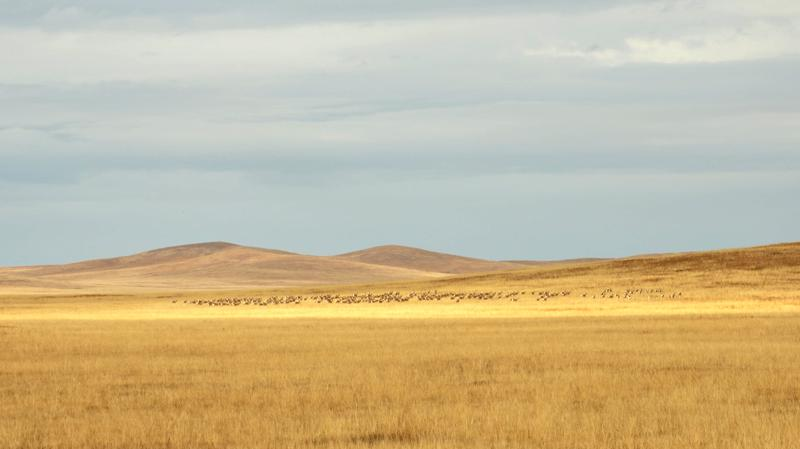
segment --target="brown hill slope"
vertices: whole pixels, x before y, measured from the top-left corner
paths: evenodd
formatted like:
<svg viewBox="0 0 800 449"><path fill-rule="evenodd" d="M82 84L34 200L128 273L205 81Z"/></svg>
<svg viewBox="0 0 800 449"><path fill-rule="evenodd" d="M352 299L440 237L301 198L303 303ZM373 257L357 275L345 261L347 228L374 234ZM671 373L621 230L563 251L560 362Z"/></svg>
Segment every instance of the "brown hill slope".
<svg viewBox="0 0 800 449"><path fill-rule="evenodd" d="M800 299L800 243L792 243L715 251L640 256L606 261L577 261L525 266L510 264L512 271L490 272L498 267L496 263L411 249L392 247L329 257L308 256L221 243L212 243L167 248L119 258L83 262L59 266L0 268L0 294L17 292L98 291L222 289L266 289L340 284L334 290L351 291L355 288L384 289L455 289L462 290L501 289L596 290L600 288L665 288L671 291L702 291L702 297L730 297L754 295L765 298L776 298L788 295ZM470 268L483 272L449 276L430 269L456 271L463 268L468 261ZM403 262L423 268L417 270L390 265Z"/></svg>
<svg viewBox="0 0 800 449"><path fill-rule="evenodd" d="M486 288L521 289L530 288L560 290L594 290L605 287L621 289L634 288L664 288L674 291L693 290L705 298L720 297L755 296L766 298L791 296L800 300L800 242L753 247L697 252L637 256L621 259L538 265L522 270L507 272L472 274L455 277L418 281L406 284L410 289L455 289L478 290ZM395 283L389 287L400 289L402 285Z"/></svg>
<svg viewBox="0 0 800 449"><path fill-rule="evenodd" d="M221 242L177 246L150 251L129 256L81 262L63 265L20 267L0 269L0 287L11 287L37 289L188 289L214 288L267 287L375 282L405 279L423 279L442 275L421 270L368 264L339 258L301 255L288 252L247 247Z"/></svg>
<svg viewBox="0 0 800 449"><path fill-rule="evenodd" d="M336 258L377 265L427 271L440 273L455 274L523 269L525 265L507 262L497 262L429 251L410 247L394 245L385 245L335 256Z"/></svg>
<svg viewBox="0 0 800 449"><path fill-rule="evenodd" d="M272 255L295 255L288 252L276 250L246 247L225 242L210 242L176 246L157 249L128 256L91 260L61 265L47 265L32 267L29 273L37 275L72 274L127 269L142 268L150 266L166 266L183 263L190 260L200 260L204 258L212 258L218 254L224 254L225 258L236 254L243 255L248 253L252 256L268 257ZM234 257L231 262L235 261Z"/></svg>

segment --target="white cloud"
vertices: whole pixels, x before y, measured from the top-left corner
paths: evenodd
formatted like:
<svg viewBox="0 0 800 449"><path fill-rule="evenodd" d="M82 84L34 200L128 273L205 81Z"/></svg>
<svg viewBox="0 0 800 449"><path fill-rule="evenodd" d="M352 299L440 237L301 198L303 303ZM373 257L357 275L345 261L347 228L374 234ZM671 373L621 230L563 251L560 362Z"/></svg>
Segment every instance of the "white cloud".
<svg viewBox="0 0 800 449"><path fill-rule="evenodd" d="M723 2L710 0L698 1L669 2L615 8L591 14L561 17L560 33L554 33L525 49L524 54L530 57L581 61L614 66L633 63L674 64L716 63L800 56L800 8L798 3L771 2L774 7L746 7L750 2L743 1ZM582 31L587 29L594 31L590 35Z"/></svg>
<svg viewBox="0 0 800 449"><path fill-rule="evenodd" d="M792 27L776 27L761 23L745 29L732 29L711 31L705 34L684 36L677 38L663 38L629 37L617 48L601 48L549 47L529 49L525 50L525 55L537 57L579 59L613 66L632 63L679 64L714 63L755 60L795 56L800 55L800 29Z"/></svg>

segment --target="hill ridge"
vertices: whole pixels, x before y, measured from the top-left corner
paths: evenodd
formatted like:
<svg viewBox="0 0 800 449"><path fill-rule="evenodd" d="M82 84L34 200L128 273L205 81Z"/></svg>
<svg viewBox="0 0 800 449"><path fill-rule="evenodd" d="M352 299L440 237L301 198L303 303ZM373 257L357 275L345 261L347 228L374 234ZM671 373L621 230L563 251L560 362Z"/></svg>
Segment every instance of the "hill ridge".
<svg viewBox="0 0 800 449"><path fill-rule="evenodd" d="M373 264L406 268L411 267L449 274L460 274L474 272L480 272L501 271L525 268L525 265L498 261L494 261L463 256L400 245L391 244L377 246L337 255L336 257Z"/></svg>
<svg viewBox="0 0 800 449"><path fill-rule="evenodd" d="M226 242L207 242L167 247L117 258L93 260L69 264L0 268L0 294L19 292L36 294L63 291L133 291L268 288L408 282L443 287L452 283L497 282L508 285L547 280L555 281L589 273L605 276L610 275L621 280L634 276L645 276L654 279L682 279L686 276L700 276L711 284L735 279L740 275L746 278L788 269L791 275L782 280L796 282L800 279L800 241L740 248L661 254L648 254L608 260L578 260L528 265L497 262L452 255L399 245L383 245L336 256L313 256L239 245Z"/></svg>
<svg viewBox="0 0 800 449"><path fill-rule="evenodd" d="M30 287L91 288L202 288L295 286L321 284L340 284L425 279L458 273L492 271L510 268L507 264L480 260L396 245L384 245L381 253L415 255L398 263L385 260L375 263L346 255L334 256L315 256L242 245L221 241L215 241L169 246L118 257L86 260L66 264L0 268L0 286ZM415 263L411 258L423 256L421 263ZM376 249L367 249L365 254L372 254Z"/></svg>

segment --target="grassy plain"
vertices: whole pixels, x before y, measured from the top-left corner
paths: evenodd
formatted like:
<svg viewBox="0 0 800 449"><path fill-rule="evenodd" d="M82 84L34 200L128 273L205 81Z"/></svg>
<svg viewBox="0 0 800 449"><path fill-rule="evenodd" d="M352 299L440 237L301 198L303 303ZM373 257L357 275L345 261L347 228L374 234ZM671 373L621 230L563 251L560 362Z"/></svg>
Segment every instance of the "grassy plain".
<svg viewBox="0 0 800 449"><path fill-rule="evenodd" d="M0 448L539 448L792 448L800 437L800 246L791 245L762 249L536 267L529 270L402 283L273 290L34 295L4 295L0 302ZM182 303L190 298L247 295L417 291L433 289L455 291L569 290L569 295L543 302L528 293L517 300L416 302L376 304L317 304L209 307ZM598 292L607 289L661 289L666 297L598 298Z"/></svg>
<svg viewBox="0 0 800 449"><path fill-rule="evenodd" d="M0 325L0 446L10 448L288 448L296 447L545 448L791 448L800 436L800 314L762 315L489 319L290 319L75 320L9 321Z"/></svg>

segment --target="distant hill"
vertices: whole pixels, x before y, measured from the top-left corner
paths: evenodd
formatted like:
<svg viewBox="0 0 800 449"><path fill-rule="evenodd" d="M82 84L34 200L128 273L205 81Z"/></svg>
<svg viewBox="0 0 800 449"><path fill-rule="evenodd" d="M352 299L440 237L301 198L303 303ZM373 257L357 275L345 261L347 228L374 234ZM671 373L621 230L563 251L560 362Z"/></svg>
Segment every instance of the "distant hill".
<svg viewBox="0 0 800 449"><path fill-rule="evenodd" d="M498 262L493 262L396 246L379 247L338 256L319 256L303 255L284 251L243 246L224 242L210 242L169 247L121 257L94 260L58 265L0 268L0 290L8 289L25 290L135 289L140 290L266 287L366 283L399 280L426 279L448 275L519 268L524 266Z"/></svg>
<svg viewBox="0 0 800 449"><path fill-rule="evenodd" d="M410 247L394 245L385 245L339 255L337 258L377 265L419 270L438 273L459 274L479 272L502 271L526 268L525 265L508 262L498 262L472 258L436 252Z"/></svg>
<svg viewBox="0 0 800 449"><path fill-rule="evenodd" d="M221 241L169 247L121 257L57 265L0 268L0 294L108 292L182 290L209 290L389 283L382 288L398 288L404 285L414 289L503 288L577 288L663 286L676 290L693 286L713 295L732 296L748 290L796 292L800 283L800 243L792 243L714 251L645 255L609 260L584 259L548 262L495 262L394 245L377 247L335 256L315 256L237 245Z"/></svg>
<svg viewBox="0 0 800 449"><path fill-rule="evenodd" d="M188 261L196 262L218 260L221 254L228 262L234 262L244 257L263 259L278 256L295 254L283 251L248 247L241 246L225 242L210 242L169 247L143 252L128 256L92 260L61 265L47 265L35 267L30 267L29 273L39 275L61 275L118 270L130 270L139 268L158 267L163 268L184 263Z"/></svg>
<svg viewBox="0 0 800 449"><path fill-rule="evenodd" d="M529 265L527 269L507 272L468 274L457 277L416 281L407 285L414 289L450 289L513 288L564 289L595 289L609 287L620 289L635 288L661 288L673 291L694 291L696 297L715 298L757 297L764 299L792 296L800 302L800 243L785 243L764 246L695 252L642 255L618 259L600 260L581 260Z"/></svg>

